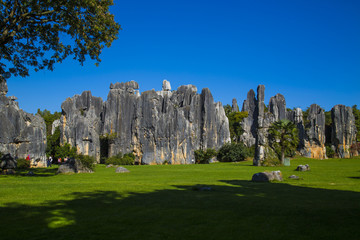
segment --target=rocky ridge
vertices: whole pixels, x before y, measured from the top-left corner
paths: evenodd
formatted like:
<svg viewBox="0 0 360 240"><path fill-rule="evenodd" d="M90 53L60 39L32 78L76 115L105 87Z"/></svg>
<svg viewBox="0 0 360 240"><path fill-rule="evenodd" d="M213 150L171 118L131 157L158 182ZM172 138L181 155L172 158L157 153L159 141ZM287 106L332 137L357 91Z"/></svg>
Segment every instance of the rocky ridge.
<svg viewBox="0 0 360 240"><path fill-rule="evenodd" d="M62 105L63 115L61 119L60 128L62 142L68 142L72 145L77 147L78 152L96 157L99 162L101 156L113 156L120 152L125 153L133 152L137 157L138 161L143 164L161 164L166 161L171 164L193 163L194 159L193 153L194 149L218 148L230 140L228 121L221 103L215 103L210 91L206 88L198 95L196 87L192 85L180 86L176 91L171 91L170 83L164 79L162 91L147 90L140 95L139 86L135 81L111 84L107 99L104 103L100 98L93 97L90 92L84 92L81 96L77 95L72 98L68 98ZM105 142L100 142L101 137Z"/></svg>

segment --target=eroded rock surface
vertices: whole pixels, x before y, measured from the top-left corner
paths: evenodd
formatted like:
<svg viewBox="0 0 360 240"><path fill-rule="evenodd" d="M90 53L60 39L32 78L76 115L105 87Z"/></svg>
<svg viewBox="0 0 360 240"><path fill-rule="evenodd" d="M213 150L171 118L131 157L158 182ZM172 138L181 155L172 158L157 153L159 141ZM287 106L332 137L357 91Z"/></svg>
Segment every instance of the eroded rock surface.
<svg viewBox="0 0 360 240"><path fill-rule="evenodd" d="M103 108L103 101L101 98L92 96L90 91L86 91L79 95L75 95L74 97L66 99L66 101L61 104L62 114L60 121L60 130L61 134L60 141L61 144L69 143L73 146L76 146L79 153L96 157L98 160L100 157L100 142L99 138L102 126L101 119L101 115ZM112 86L115 88L119 86Z"/></svg>
<svg viewBox="0 0 360 240"><path fill-rule="evenodd" d="M113 156L120 152L125 153L133 152L142 164L161 164L166 161L171 164L177 164L192 163L194 159L193 151L200 148L218 148L230 140L228 121L221 103L215 103L210 91L206 88L198 95L196 86L191 85L181 86L175 91L171 91L170 83L164 80L162 91L157 92L153 90L144 92L140 95L136 91L139 85L133 81L132 82L111 84L109 94L106 102L95 98L88 92L82 94L66 100L62 105L63 113L61 130L63 142L68 142L77 147L78 152L94 156L99 160L100 154L100 144L98 140L100 136L105 136L109 139L108 143L107 156Z"/></svg>
<svg viewBox="0 0 360 240"><path fill-rule="evenodd" d="M45 153L46 147L46 126L44 121L41 116L27 113L20 109L15 97L6 97L7 89L6 80L1 81L0 100L0 151L4 154L9 154L13 157L22 158L26 158L27 154L31 156L31 165L42 166L46 166L46 157Z"/></svg>
<svg viewBox="0 0 360 240"><path fill-rule="evenodd" d="M304 145L302 151L303 155L310 158L324 159L326 158L325 135L325 115L324 111L321 107L316 104L312 104L309 109L309 114L308 112L307 120L305 125L305 129L306 133L303 139L300 138Z"/></svg>
<svg viewBox="0 0 360 240"><path fill-rule="evenodd" d="M357 130L355 124L355 118L352 111L352 107L347 107L343 105L337 105L332 108L331 112L332 120L332 140L331 138L332 145L339 157L344 158L350 158L350 146L354 143L356 143L356 136Z"/></svg>

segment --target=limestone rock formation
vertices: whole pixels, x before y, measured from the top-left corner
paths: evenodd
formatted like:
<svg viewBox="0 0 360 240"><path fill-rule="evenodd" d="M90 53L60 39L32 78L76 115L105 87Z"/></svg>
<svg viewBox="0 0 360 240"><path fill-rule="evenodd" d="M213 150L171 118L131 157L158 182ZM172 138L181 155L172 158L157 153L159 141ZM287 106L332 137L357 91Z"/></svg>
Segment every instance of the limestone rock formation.
<svg viewBox="0 0 360 240"><path fill-rule="evenodd" d="M280 94L276 94L276 95L270 98L269 105L269 110L274 116L274 121L285 120L286 118L286 104L284 96Z"/></svg>
<svg viewBox="0 0 360 240"><path fill-rule="evenodd" d="M304 144L302 152L303 155L310 158L324 159L326 158L325 135L325 114L323 109L316 104L312 104L309 109L309 112L306 120L305 129L306 133L303 139L301 137L300 139Z"/></svg>
<svg viewBox="0 0 360 240"><path fill-rule="evenodd" d="M255 115L256 105L256 100L255 93L252 89L248 92L247 97L246 101L245 99L242 108L242 112L248 112L248 117L244 118L242 122L241 123L242 128L244 132L240 137L240 141L244 142L244 144L248 147L255 145L256 133L256 123L255 123L257 120Z"/></svg>
<svg viewBox="0 0 360 240"><path fill-rule="evenodd" d="M78 148L78 152L94 156L99 160L100 154L100 143L97 139L102 135L108 139L108 147L105 155L112 156L120 152L125 153L133 152L142 164L161 164L165 161L172 164L192 163L194 159L193 151L200 148L218 148L230 140L228 121L221 103L215 103L209 89L203 89L201 94L197 94L197 89L194 85L181 86L175 91L170 91L170 84L165 80L163 84L163 90L158 92L152 90L144 92L140 95L136 93L139 85L135 82L111 84L106 103L92 97L89 92L66 100L62 106L63 111L61 133L63 142L68 142Z"/></svg>
<svg viewBox="0 0 360 240"><path fill-rule="evenodd" d="M30 164L40 166L46 166L46 157L45 153L46 147L46 126L44 120L38 115L34 115L27 113L20 109L17 102L15 102L16 98L12 97L6 97L7 90L6 81L2 80L0 86L0 124L0 151L4 154L9 154L13 157L22 158L26 158L27 155L30 155L32 162Z"/></svg>
<svg viewBox="0 0 360 240"><path fill-rule="evenodd" d="M270 102L274 107L270 108L271 112L265 112L265 106L264 102L265 96L265 85L259 85L257 89L257 96L255 108L255 112L254 116L256 126L255 145L255 154L253 162L254 166L261 166L265 161L269 159L276 158L275 153L269 145L268 136L268 130L272 123L276 121L276 118L281 118L282 114L282 107L275 107L281 104L276 102L279 101L285 104L285 101L280 97L275 97L271 98Z"/></svg>
<svg viewBox="0 0 360 240"><path fill-rule="evenodd" d="M347 107L343 105L337 105L332 108L331 112L332 120L332 140L331 138L332 145L339 157L344 158L350 158L350 152L349 150L351 145L356 142L356 136L357 130L355 124L355 119L351 107Z"/></svg>
<svg viewBox="0 0 360 240"><path fill-rule="evenodd" d="M239 106L238 106L236 98L233 98L232 103L232 112L239 112Z"/></svg>
<svg viewBox="0 0 360 240"><path fill-rule="evenodd" d="M69 143L73 146L76 146L79 153L96 157L98 160L100 157L100 143L99 136L102 126L101 119L101 115L103 108L103 101L101 98L92 96L90 91L86 91L79 95L75 95L74 97L66 99L66 101L61 104L62 114L60 121L60 131L61 133L60 144ZM111 86L115 88L118 86Z"/></svg>

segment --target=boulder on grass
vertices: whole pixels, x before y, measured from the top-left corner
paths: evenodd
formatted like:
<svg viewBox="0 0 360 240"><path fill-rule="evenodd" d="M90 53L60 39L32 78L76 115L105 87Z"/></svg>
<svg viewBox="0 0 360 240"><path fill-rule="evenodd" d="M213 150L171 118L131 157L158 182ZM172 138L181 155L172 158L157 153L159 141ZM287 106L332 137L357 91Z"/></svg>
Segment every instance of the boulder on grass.
<svg viewBox="0 0 360 240"><path fill-rule="evenodd" d="M118 173L126 173L131 172L129 170L123 167L118 167L115 172Z"/></svg>
<svg viewBox="0 0 360 240"><path fill-rule="evenodd" d="M61 174L74 173L93 173L93 170L86 167L82 164L80 160L76 159L69 159L68 161L60 165L58 169L58 174L63 173Z"/></svg>
<svg viewBox="0 0 360 240"><path fill-rule="evenodd" d="M303 171L301 172L306 171L310 171L310 168L308 164L304 165L298 165L296 169L296 171Z"/></svg>
<svg viewBox="0 0 360 240"><path fill-rule="evenodd" d="M273 171L271 172L265 172L255 173L252 177L252 181L255 182L266 182L275 181L281 181L283 180L281 171Z"/></svg>

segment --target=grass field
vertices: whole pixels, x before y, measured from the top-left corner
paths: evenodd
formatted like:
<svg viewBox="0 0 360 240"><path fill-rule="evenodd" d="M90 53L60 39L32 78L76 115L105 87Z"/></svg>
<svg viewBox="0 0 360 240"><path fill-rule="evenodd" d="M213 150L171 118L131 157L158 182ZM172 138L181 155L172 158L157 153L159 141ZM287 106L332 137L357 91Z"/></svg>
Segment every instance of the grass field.
<svg viewBox="0 0 360 240"><path fill-rule="evenodd" d="M0 239L88 239L268 239L360 239L360 159L340 159L318 160L300 158L292 160L291 167L251 167L251 162L231 163L220 163L205 165L128 166L130 173L116 174L114 169L99 165L94 174L56 175L56 167L47 169L32 169L37 176L25 176L25 172L18 172L17 176L0 176ZM284 182L262 183L254 183L249 181L254 173L266 170L282 170ZM296 165L309 163L311 172L295 172ZM302 180L293 180L286 178L294 173ZM211 191L198 191L201 186L211 187Z"/></svg>

